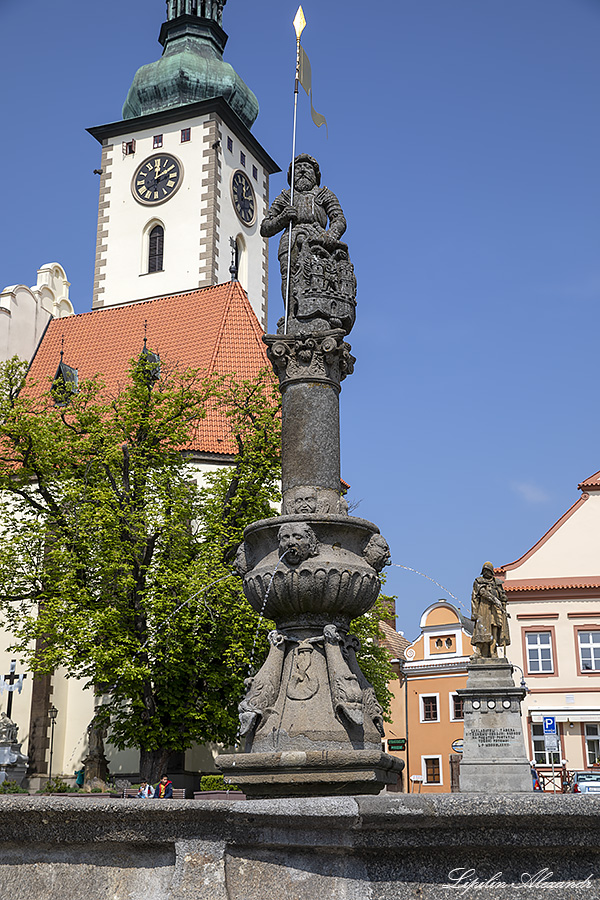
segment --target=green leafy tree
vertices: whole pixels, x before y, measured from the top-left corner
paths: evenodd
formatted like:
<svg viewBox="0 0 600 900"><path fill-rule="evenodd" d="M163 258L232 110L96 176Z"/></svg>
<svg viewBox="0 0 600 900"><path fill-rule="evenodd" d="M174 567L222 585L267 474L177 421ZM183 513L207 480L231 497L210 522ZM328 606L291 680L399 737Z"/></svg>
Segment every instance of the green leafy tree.
<svg viewBox="0 0 600 900"><path fill-rule="evenodd" d="M118 748L139 747L142 777L153 782L162 773L172 752L187 749L193 742L234 741L237 727L236 711L252 656L258 659L265 648L265 625L242 598L241 585L226 562L246 523L275 513L269 500L276 498L279 473L278 405L272 377L264 371L254 382L206 376L194 371L162 373L151 354L131 362L128 383L117 396L108 398L99 377L81 383L75 393L69 385L58 384L41 394L29 385L22 391L25 367L13 359L0 372L0 489L5 497L0 528L0 602L17 650L35 672L49 672L60 666L108 699L96 714L110 726L110 739ZM181 450L211 404L217 404L229 419L239 452L234 467L226 467L199 490L185 452Z"/></svg>
<svg viewBox="0 0 600 900"><path fill-rule="evenodd" d="M110 729L110 741L119 748L139 747L141 777L152 783L165 771L170 755L197 742L234 742L238 726L237 709L250 668L258 669L267 651L266 633L273 624L262 621L242 596L240 579L231 575L231 562L248 523L275 515L280 473L279 393L269 371L252 381L161 369L152 353L131 361L128 382L116 396L109 397L99 377L74 385L57 383L44 391L25 383L26 367L15 358L0 367L0 490L5 500L0 507L0 608L14 637L13 647L36 673L52 672L59 665L104 698L95 716ZM229 422L238 452L234 464L209 474L198 488L187 453L181 450L212 404L218 406ZM352 624L363 644L360 662L385 708L389 709L389 655L378 643L378 608Z"/></svg>

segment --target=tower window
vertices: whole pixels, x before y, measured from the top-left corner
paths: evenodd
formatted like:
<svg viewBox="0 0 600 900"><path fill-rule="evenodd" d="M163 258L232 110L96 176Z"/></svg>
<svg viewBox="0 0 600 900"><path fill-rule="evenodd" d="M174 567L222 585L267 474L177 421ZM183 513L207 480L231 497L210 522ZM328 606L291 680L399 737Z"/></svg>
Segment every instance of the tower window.
<svg viewBox="0 0 600 900"><path fill-rule="evenodd" d="M254 178L256 181L258 178L258 171L257 167L253 165L252 168L253 179Z"/></svg>
<svg viewBox="0 0 600 900"><path fill-rule="evenodd" d="M228 136L227 139L227 148L229 152L233 152L233 142L232 138Z"/></svg>
<svg viewBox="0 0 600 900"><path fill-rule="evenodd" d="M158 135L154 135L153 140L153 147L154 149L161 148L163 145L163 136L164 135L160 134Z"/></svg>
<svg viewBox="0 0 600 900"><path fill-rule="evenodd" d="M158 272L163 270L164 229L161 225L155 225L152 229L149 236L149 246L148 273Z"/></svg>
<svg viewBox="0 0 600 900"><path fill-rule="evenodd" d="M246 156L244 152L242 151L240 151L240 161L241 165L245 167L246 165Z"/></svg>
<svg viewBox="0 0 600 900"><path fill-rule="evenodd" d="M191 128L181 129L181 143L188 142L191 140Z"/></svg>
<svg viewBox="0 0 600 900"><path fill-rule="evenodd" d="M132 140L128 142L123 142L123 156L135 154L136 144L136 140Z"/></svg>

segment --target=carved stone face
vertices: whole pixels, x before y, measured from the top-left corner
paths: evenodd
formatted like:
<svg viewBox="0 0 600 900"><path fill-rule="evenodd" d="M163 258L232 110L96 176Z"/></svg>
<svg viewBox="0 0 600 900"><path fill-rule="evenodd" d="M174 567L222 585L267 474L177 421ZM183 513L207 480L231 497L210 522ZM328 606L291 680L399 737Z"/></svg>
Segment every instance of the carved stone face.
<svg viewBox="0 0 600 900"><path fill-rule="evenodd" d="M307 525L303 523L292 523L281 527L278 533L279 551L280 559L285 553L285 561L290 565L295 566L318 553L318 542L314 531Z"/></svg>
<svg viewBox="0 0 600 900"><path fill-rule="evenodd" d="M368 563L378 572L391 563L391 556L388 544L381 534L374 534L369 540L363 552L363 554Z"/></svg>
<svg viewBox="0 0 600 900"><path fill-rule="evenodd" d="M317 180L313 165L307 161L301 161L295 165L294 176L294 186L296 190L303 192L307 192L316 186Z"/></svg>
<svg viewBox="0 0 600 900"><path fill-rule="evenodd" d="M296 490L294 498L294 513L315 513L317 510L317 494L316 489L308 487Z"/></svg>

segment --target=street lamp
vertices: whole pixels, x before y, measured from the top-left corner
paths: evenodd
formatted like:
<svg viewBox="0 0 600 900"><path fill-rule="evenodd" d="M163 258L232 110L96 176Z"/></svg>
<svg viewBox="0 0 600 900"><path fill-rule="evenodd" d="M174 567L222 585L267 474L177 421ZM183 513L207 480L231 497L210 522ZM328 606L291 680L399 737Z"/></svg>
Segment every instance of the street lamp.
<svg viewBox="0 0 600 900"><path fill-rule="evenodd" d="M51 726L51 738L50 749L49 772L49 780L51 779L52 775L53 744L54 740L54 735L55 721L58 714L58 710L51 704L49 709L48 714L50 718Z"/></svg>

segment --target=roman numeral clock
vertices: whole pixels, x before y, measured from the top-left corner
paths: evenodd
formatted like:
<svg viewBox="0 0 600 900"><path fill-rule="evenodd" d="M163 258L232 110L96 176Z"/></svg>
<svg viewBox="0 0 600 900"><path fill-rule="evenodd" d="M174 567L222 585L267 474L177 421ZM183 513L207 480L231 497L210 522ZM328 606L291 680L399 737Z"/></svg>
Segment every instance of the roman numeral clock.
<svg viewBox="0 0 600 900"><path fill-rule="evenodd" d="M168 154L156 154L142 162L136 171L132 181L131 189L136 200L145 205L157 205L163 203L176 193L183 181L183 168L181 162L173 156Z"/></svg>

